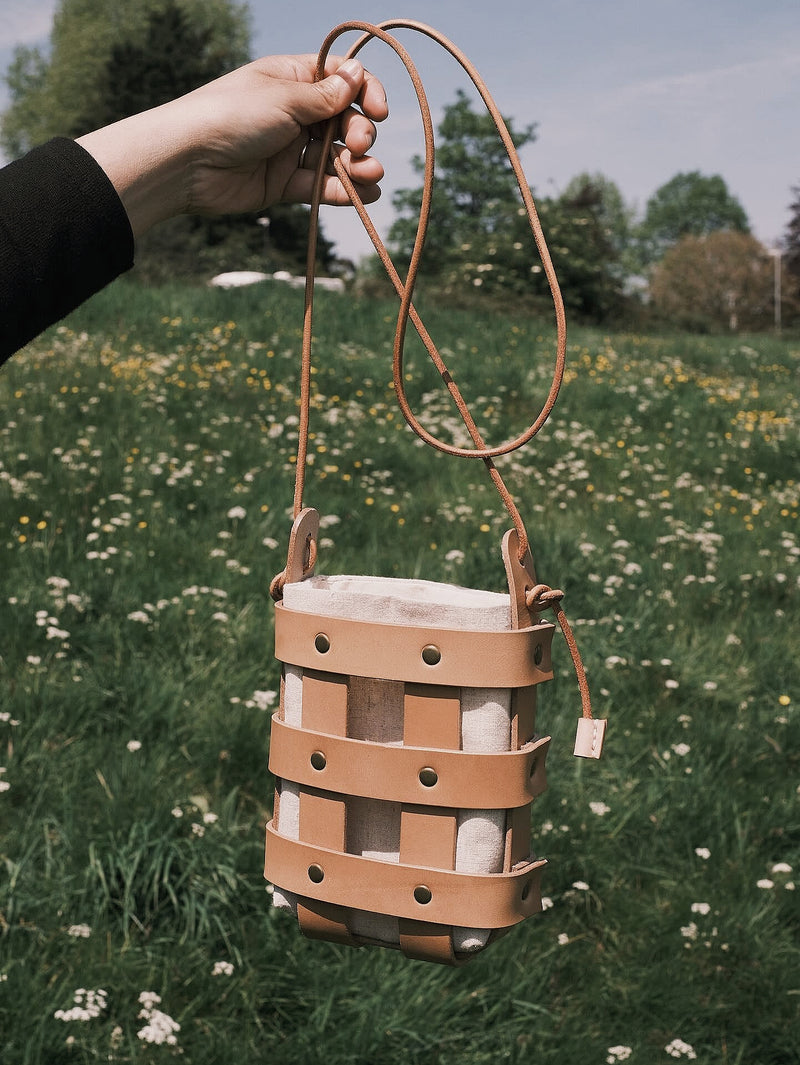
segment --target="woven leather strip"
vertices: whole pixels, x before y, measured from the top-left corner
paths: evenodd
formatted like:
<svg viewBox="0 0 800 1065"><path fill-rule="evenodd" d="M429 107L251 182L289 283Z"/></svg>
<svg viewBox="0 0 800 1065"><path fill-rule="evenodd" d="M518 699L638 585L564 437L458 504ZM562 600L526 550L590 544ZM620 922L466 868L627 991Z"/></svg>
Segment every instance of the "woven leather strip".
<svg viewBox="0 0 800 1065"><path fill-rule="evenodd" d="M326 731L311 731L287 725L276 717L272 720L269 761L269 769L276 777L338 793L417 805L491 809L510 809L528 804L546 790L545 761L550 742L549 736L528 744L518 751L473 754L462 751L388 745L330 735ZM433 779L431 773L420 773L430 769L436 778L434 783L422 783Z"/></svg>
<svg viewBox="0 0 800 1065"><path fill-rule="evenodd" d="M291 610L281 603L275 603L275 654L279 661L305 668L430 685L485 688L509 688L533 685L552 679L550 649L554 626L543 622L533 627L497 632L478 632L354 621ZM424 648L435 648L440 657L430 665L423 657ZM428 652L428 658L436 659L435 652Z"/></svg>
<svg viewBox="0 0 800 1065"><path fill-rule="evenodd" d="M503 928L512 926L542 910L539 883L546 859L530 861L507 873L475 874L390 863L318 847L279 835L270 821L267 827L267 865L270 879L289 891L345 907L352 907L450 926L466 925L477 928ZM430 901L422 905L413 895L419 885L427 886L431 894ZM319 883L312 882L307 872L313 865L322 869L324 876Z"/></svg>
<svg viewBox="0 0 800 1065"><path fill-rule="evenodd" d="M320 791L300 788L300 838L322 847L344 850L346 837L346 804L342 796ZM339 676L309 672L303 676L303 721L311 728L318 728L322 725L331 731L345 735L347 727L347 679ZM308 909L301 897L298 901L298 922L304 934L313 938L333 939L339 942L353 943L347 925L345 911L338 907L327 906Z"/></svg>
<svg viewBox="0 0 800 1065"><path fill-rule="evenodd" d="M404 695L404 745L418 747L426 743L438 748L456 750L461 747L461 715L460 690L449 687L438 687L406 683ZM400 861L405 866L425 866L452 870L455 865L457 833L457 812L455 808L429 809L417 806L403 806L401 812ZM427 906L417 904L418 912L412 926L407 922L408 914L400 914L399 928L401 949L407 957L433 960L451 965L455 958L451 926L439 927L434 921L418 924L419 919L428 918ZM426 891L430 887L423 882L422 886Z"/></svg>

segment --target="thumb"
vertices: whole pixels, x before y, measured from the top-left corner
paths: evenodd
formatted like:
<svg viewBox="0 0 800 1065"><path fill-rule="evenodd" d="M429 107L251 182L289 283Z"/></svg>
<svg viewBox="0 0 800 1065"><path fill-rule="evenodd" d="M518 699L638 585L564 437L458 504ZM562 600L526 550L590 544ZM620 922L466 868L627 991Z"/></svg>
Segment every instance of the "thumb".
<svg viewBox="0 0 800 1065"><path fill-rule="evenodd" d="M304 125L330 118L344 111L356 98L364 83L365 69L357 59L348 59L334 73L317 82L307 86L302 101L298 101L297 116Z"/></svg>

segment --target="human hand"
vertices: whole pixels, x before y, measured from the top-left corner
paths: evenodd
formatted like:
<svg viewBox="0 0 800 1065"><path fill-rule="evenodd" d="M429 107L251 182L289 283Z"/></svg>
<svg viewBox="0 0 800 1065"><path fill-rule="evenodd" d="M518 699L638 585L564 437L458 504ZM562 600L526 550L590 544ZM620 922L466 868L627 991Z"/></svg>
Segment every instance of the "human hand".
<svg viewBox="0 0 800 1065"><path fill-rule="evenodd" d="M263 210L275 202L310 202L320 148L317 142L326 120L338 116L336 151L366 204L379 198L383 166L367 154L376 137L375 123L386 117L388 108L383 87L358 61L329 57L324 80L314 83L315 55L270 57L253 62L172 102L101 129L78 139L104 169L121 197L136 237L163 219L185 212L212 215ZM350 202L338 176L326 174L322 191L323 203L343 205Z"/></svg>
<svg viewBox="0 0 800 1065"><path fill-rule="evenodd" d="M388 107L383 87L358 61L330 57L326 64L326 78L314 83L315 55L270 57L256 61L204 87L174 103L184 121L194 113L202 135L194 155L187 189L190 213L215 214L260 210L276 202L310 202L325 120L338 116L336 153L367 204L380 196L379 182L385 173L379 161L367 154L376 139L375 123L387 117ZM323 203L344 205L350 202L338 176L326 174L322 192Z"/></svg>

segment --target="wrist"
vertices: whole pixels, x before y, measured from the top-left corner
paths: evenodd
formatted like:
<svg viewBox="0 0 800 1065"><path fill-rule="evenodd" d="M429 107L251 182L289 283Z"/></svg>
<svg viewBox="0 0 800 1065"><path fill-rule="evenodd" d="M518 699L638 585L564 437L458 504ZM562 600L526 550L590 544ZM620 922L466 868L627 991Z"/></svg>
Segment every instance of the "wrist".
<svg viewBox="0 0 800 1065"><path fill-rule="evenodd" d="M127 213L134 235L137 239L149 229L168 218L185 212L188 207L189 172L192 154L191 147L169 119L170 104L131 117L78 138L77 142L93 156L112 182Z"/></svg>

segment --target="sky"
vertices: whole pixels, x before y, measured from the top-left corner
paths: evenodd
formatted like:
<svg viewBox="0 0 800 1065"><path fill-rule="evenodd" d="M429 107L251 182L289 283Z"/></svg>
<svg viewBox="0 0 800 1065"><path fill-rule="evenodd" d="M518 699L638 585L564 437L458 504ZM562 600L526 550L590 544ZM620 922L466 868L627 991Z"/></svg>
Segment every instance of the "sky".
<svg viewBox="0 0 800 1065"><path fill-rule="evenodd" d="M626 202L643 213L648 198L679 171L721 175L745 209L756 237L771 248L787 228L793 186L800 186L800 3L796 0L505 0L472 4L465 0L405 0L396 6L374 0L298 0L292 6L251 0L254 55L317 51L330 30L350 19L376 23L396 16L422 21L443 32L476 65L502 112L518 130L536 122L537 140L522 151L522 162L535 195L556 195L579 172L598 172L616 182ZM359 56L386 86L392 115L381 127L374 151L386 166L383 198L370 210L384 238L393 217L391 191L420 184L409 162L423 147L418 107L408 78L391 48L373 40ZM470 82L453 59L420 34L401 29L395 32L419 68L436 122L459 88L471 91ZM16 44L46 46L55 0L0 0L0 72L6 68ZM357 259L373 250L354 211L328 208L323 211L323 230L342 256ZM359 35L349 32L333 50L344 51ZM8 102L4 82L0 86L0 111Z"/></svg>

